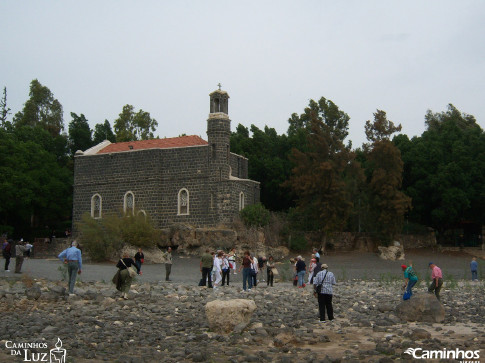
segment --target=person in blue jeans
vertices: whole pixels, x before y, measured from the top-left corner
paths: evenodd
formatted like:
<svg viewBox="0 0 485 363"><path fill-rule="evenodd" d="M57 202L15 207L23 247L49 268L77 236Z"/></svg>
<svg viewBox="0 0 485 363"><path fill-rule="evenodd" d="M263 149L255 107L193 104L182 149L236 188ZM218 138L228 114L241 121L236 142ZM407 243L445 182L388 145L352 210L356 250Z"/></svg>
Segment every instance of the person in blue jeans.
<svg viewBox="0 0 485 363"><path fill-rule="evenodd" d="M295 268L298 278L298 288L302 288L306 286L304 283L304 277L306 273L306 265L304 261L303 260L302 256L298 256L297 258L297 262L296 263Z"/></svg>
<svg viewBox="0 0 485 363"><path fill-rule="evenodd" d="M470 265L472 277L472 281L478 281L478 264L476 260L476 257L473 257L471 262Z"/></svg>
<svg viewBox="0 0 485 363"><path fill-rule="evenodd" d="M243 289L244 291L251 290L253 285L252 285L251 266L252 260L251 260L249 251L245 251L244 254L243 260L242 264L239 269L239 273L242 269L243 275Z"/></svg>
<svg viewBox="0 0 485 363"><path fill-rule="evenodd" d="M418 278L413 268L412 263L410 261L409 266L403 265L401 265L402 269L404 273L405 285L404 285L406 293L408 293L409 297L413 296L412 295L412 290L413 286L417 283L418 279Z"/></svg>
<svg viewBox="0 0 485 363"><path fill-rule="evenodd" d="M74 294L74 288L76 280L78 274L81 274L82 270L82 255L81 251L78 247L78 242L74 240L71 244L71 247L66 249L59 254L58 258L66 264L68 268L69 284L69 294L72 295Z"/></svg>

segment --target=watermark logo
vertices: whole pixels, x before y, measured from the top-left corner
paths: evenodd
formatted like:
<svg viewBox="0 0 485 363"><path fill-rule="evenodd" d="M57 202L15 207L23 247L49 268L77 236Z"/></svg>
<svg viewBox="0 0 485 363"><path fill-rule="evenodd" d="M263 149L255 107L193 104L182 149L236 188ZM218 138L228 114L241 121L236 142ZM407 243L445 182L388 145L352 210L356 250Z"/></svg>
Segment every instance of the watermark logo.
<svg viewBox="0 0 485 363"><path fill-rule="evenodd" d="M23 362L38 362L61 363L66 363L66 358L67 354L66 349L62 348L62 342L60 338L58 338L54 348L49 350L46 342L20 342L6 341L5 348L10 351L10 355L23 358ZM41 350L47 350L44 352Z"/></svg>
<svg viewBox="0 0 485 363"><path fill-rule="evenodd" d="M404 353L411 355L416 359L451 359L460 360L460 363L480 363L480 350L469 350L465 351L457 348L448 350L447 348L440 350L424 350L421 348L409 348L404 351Z"/></svg>

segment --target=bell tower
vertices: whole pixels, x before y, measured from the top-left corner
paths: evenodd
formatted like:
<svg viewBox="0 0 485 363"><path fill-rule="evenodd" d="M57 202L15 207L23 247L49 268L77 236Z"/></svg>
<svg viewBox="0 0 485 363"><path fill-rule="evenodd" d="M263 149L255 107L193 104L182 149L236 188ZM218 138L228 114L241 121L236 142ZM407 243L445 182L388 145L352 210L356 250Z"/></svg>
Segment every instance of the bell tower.
<svg viewBox="0 0 485 363"><path fill-rule="evenodd" d="M219 83L219 89L210 94L210 110L209 117L207 121L207 132L209 147L209 155L208 155L211 177L215 181L228 180L230 172L230 138L231 132L230 125L231 121L228 116L228 102L229 96L227 92L222 90Z"/></svg>

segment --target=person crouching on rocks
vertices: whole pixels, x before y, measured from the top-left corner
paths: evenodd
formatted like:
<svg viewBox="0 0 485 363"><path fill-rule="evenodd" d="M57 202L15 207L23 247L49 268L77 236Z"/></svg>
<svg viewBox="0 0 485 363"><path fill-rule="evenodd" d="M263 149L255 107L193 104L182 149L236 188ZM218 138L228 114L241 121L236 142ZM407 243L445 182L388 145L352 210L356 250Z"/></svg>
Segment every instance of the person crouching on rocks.
<svg viewBox="0 0 485 363"><path fill-rule="evenodd" d="M133 279L128 269L133 266L136 268L138 274L142 274L140 270L136 264L133 260L126 252L118 262L116 266L120 271L120 285L119 290L121 291L123 299L128 299L128 293L130 289Z"/></svg>
<svg viewBox="0 0 485 363"><path fill-rule="evenodd" d="M328 266L325 264L320 265L322 269L314 278L314 293L318 299L320 322L325 322L325 310L328 316L328 320L333 320L334 318L332 301L333 293L333 287L336 283L336 280L334 274L328 270Z"/></svg>
<svg viewBox="0 0 485 363"><path fill-rule="evenodd" d="M410 260L409 265L409 266L404 265L400 265L403 271L405 282L403 286L405 289L406 294L410 297L412 296L412 290L413 286L417 283L418 279L417 275L413 268L412 262Z"/></svg>

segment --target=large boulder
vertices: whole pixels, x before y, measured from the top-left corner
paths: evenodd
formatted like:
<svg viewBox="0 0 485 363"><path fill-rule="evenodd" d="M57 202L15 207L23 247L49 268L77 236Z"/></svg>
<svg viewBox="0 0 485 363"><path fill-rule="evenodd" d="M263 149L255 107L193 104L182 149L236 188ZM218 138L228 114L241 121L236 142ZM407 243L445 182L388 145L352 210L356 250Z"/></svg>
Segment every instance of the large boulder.
<svg viewBox="0 0 485 363"><path fill-rule="evenodd" d="M403 246L393 246L387 247L379 246L378 249L378 253L380 258L386 260L390 260L394 261L399 260L404 260L405 256Z"/></svg>
<svg viewBox="0 0 485 363"><path fill-rule="evenodd" d="M213 331L221 333L228 333L233 331L236 326L248 325L252 316L252 315L256 308L256 304L253 300L241 299L233 299L231 300L215 300L207 303L205 307L206 315L209 325L209 326Z"/></svg>
<svg viewBox="0 0 485 363"><path fill-rule="evenodd" d="M409 321L432 322L440 323L444 321L445 317L445 311L444 307L434 294L420 294L418 295L414 295L408 300L403 301L396 307L395 312L401 321Z"/></svg>

